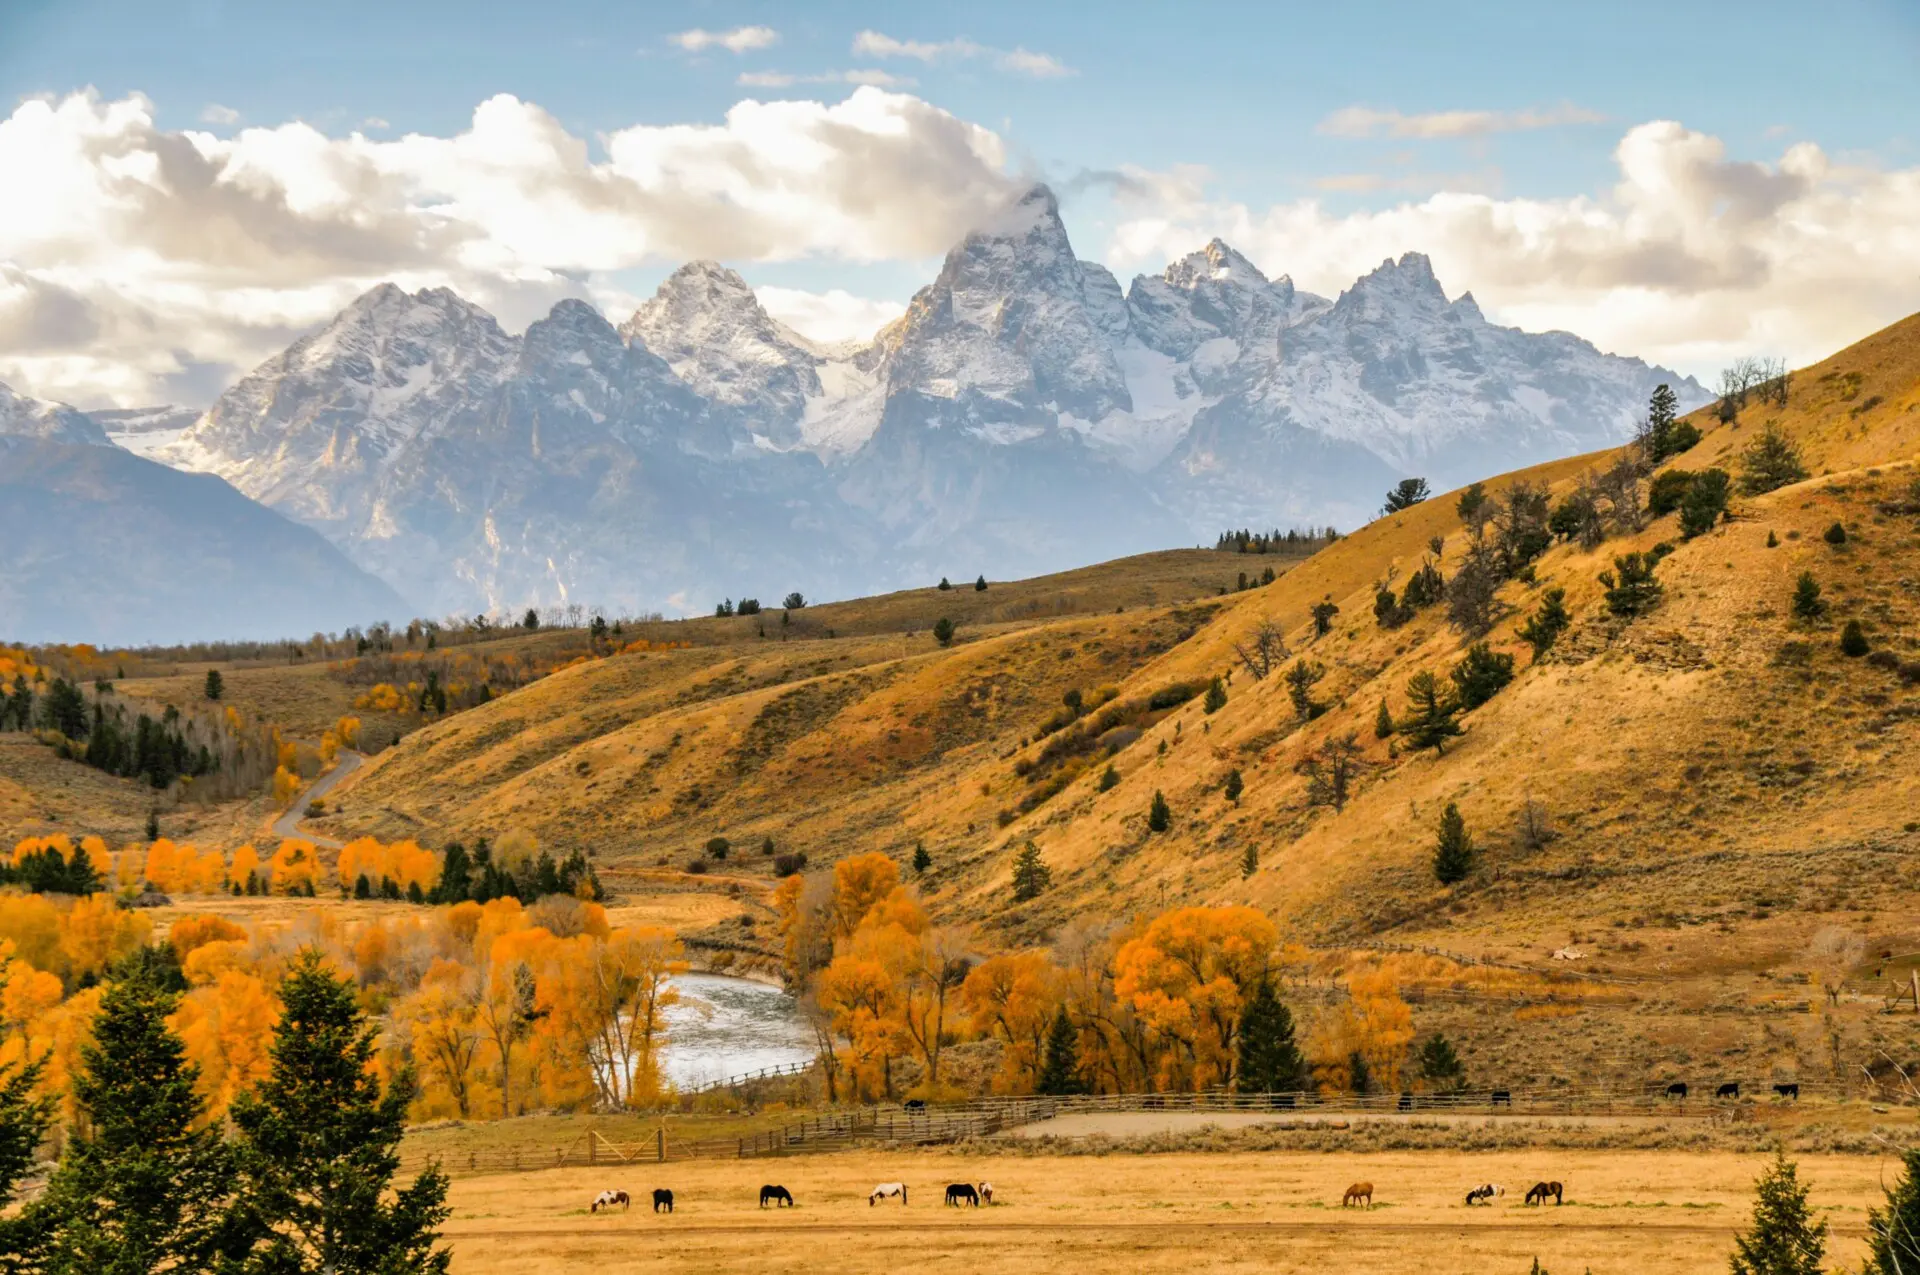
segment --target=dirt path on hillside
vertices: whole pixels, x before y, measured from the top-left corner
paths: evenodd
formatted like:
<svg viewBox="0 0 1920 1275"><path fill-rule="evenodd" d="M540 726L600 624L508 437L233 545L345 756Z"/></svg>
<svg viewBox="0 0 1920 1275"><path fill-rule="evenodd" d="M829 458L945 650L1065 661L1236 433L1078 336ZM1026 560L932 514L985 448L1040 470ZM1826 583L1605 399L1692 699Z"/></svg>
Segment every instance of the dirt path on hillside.
<svg viewBox="0 0 1920 1275"><path fill-rule="evenodd" d="M299 796L272 825L273 834L283 839L300 838L310 841L318 848L336 850L342 848L342 843L335 839L303 830L300 825L300 816L311 801L323 797L349 775L359 768L364 759L358 752L341 750L333 768L321 776Z"/></svg>

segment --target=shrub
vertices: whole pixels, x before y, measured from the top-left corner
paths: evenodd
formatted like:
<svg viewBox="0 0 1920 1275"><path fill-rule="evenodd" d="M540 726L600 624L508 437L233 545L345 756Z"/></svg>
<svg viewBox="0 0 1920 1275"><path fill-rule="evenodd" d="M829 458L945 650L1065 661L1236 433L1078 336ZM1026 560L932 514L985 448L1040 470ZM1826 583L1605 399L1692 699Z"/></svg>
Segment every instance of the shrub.
<svg viewBox="0 0 1920 1275"><path fill-rule="evenodd" d="M1692 539L1711 529L1726 513L1732 480L1724 470L1712 468L1695 475L1680 503L1682 538Z"/></svg>
<svg viewBox="0 0 1920 1275"><path fill-rule="evenodd" d="M727 858L731 848L730 841L724 836L715 836L707 841L704 848L707 855L713 859L723 861Z"/></svg>
<svg viewBox="0 0 1920 1275"><path fill-rule="evenodd" d="M773 869L776 875L783 878L794 875L804 870L807 865L807 856L801 852L788 852L775 855L773 863Z"/></svg>
<svg viewBox="0 0 1920 1275"><path fill-rule="evenodd" d="M766 836L761 843L760 851L763 856L772 856L775 851L775 844L771 836Z"/></svg>
<svg viewBox="0 0 1920 1275"><path fill-rule="evenodd" d="M1116 786L1120 782L1120 778L1114 766L1110 764L1105 769L1098 782L1097 788L1098 792L1105 792Z"/></svg>
<svg viewBox="0 0 1920 1275"><path fill-rule="evenodd" d="M1511 654L1494 652L1483 642L1470 648L1466 656L1450 673L1456 688L1456 697L1462 711L1470 711L1485 703L1513 680L1514 660Z"/></svg>
<svg viewBox="0 0 1920 1275"><path fill-rule="evenodd" d="M1236 768L1229 771L1224 783L1223 790L1225 796L1230 802L1237 803L1244 790L1244 782L1240 771Z"/></svg>
<svg viewBox="0 0 1920 1275"><path fill-rule="evenodd" d="M1535 660L1539 660L1571 623L1571 618L1564 604L1565 589L1552 588L1543 595L1541 606L1518 631L1517 635L1532 646Z"/></svg>
<svg viewBox="0 0 1920 1275"><path fill-rule="evenodd" d="M1152 694L1147 703L1148 711L1159 711L1180 706L1199 693L1199 687L1192 683L1173 683Z"/></svg>
<svg viewBox="0 0 1920 1275"><path fill-rule="evenodd" d="M1770 548L1778 547L1779 543L1778 537L1774 531L1770 529L1766 541L1765 547Z"/></svg>
<svg viewBox="0 0 1920 1275"><path fill-rule="evenodd" d="M1648 514L1654 517L1663 516L1678 509L1693 481L1694 475L1690 470L1673 469L1658 474L1651 482L1647 498Z"/></svg>
<svg viewBox="0 0 1920 1275"><path fill-rule="evenodd" d="M1823 534L1823 538L1828 545L1838 546L1846 544L1848 540L1848 534L1842 522L1835 521Z"/></svg>
<svg viewBox="0 0 1920 1275"><path fill-rule="evenodd" d="M1204 711L1210 715L1226 705L1227 697L1222 680L1218 677L1214 677L1210 682L1203 703Z"/></svg>
<svg viewBox="0 0 1920 1275"><path fill-rule="evenodd" d="M1758 495L1804 480L1808 475L1796 446L1774 423L1769 423L1762 432L1742 453L1741 489L1747 495Z"/></svg>
<svg viewBox="0 0 1920 1275"><path fill-rule="evenodd" d="M1614 558L1614 571L1600 573L1598 579L1604 587L1607 607L1613 615L1630 619L1649 613L1658 605L1665 588L1654 578L1655 567L1661 555L1657 546L1654 551L1645 554L1634 552Z"/></svg>
<svg viewBox="0 0 1920 1275"><path fill-rule="evenodd" d="M1840 644L1840 648L1843 654L1853 659L1868 655L1871 648L1858 620L1849 620L1844 628Z"/></svg>
<svg viewBox="0 0 1920 1275"><path fill-rule="evenodd" d="M708 870L709 864L703 858L695 858L686 865L685 872L691 875L704 875Z"/></svg>

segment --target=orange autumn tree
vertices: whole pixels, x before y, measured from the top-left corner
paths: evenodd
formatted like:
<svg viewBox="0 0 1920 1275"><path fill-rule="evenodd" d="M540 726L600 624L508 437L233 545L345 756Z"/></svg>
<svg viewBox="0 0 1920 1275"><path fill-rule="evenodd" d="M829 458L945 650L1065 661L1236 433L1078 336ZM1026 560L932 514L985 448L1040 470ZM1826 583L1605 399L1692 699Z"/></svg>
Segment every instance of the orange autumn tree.
<svg viewBox="0 0 1920 1275"><path fill-rule="evenodd" d="M1059 970L1040 952L993 956L976 965L967 975L960 992L975 1034L1003 1041L1001 1066L993 1081L996 1092L1015 1094L1032 1093L1044 1060L1044 1043L1061 994Z"/></svg>
<svg viewBox="0 0 1920 1275"><path fill-rule="evenodd" d="M1114 958L1115 991L1151 1029L1161 1044L1157 1080L1163 1087L1199 1089L1231 1080L1241 1008L1265 975L1278 934L1272 922L1255 908L1237 907L1182 907L1154 919L1140 936L1120 947Z"/></svg>

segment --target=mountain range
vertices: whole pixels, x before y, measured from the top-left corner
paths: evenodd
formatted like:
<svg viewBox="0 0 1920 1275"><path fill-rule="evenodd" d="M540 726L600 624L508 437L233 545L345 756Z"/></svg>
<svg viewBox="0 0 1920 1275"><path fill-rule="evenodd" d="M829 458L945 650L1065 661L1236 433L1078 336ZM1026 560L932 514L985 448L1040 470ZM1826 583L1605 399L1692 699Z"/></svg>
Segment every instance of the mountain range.
<svg viewBox="0 0 1920 1275"><path fill-rule="evenodd" d="M1270 278L1220 240L1123 289L1109 270L1076 257L1051 191L1036 185L950 251L937 277L870 343L826 347L773 320L738 273L711 261L686 264L618 328L587 303L567 299L517 337L454 292L380 286L243 378L200 415L167 408L86 416L54 406L0 410L37 423L11 432L94 431L179 469L215 474L249 497L317 531L423 613L501 610L572 601L621 611L699 611L725 596L847 596L954 576L1018 576L1213 537L1228 526L1359 525L1396 479L1421 474L1439 487L1624 441L1655 384L1671 383L1684 410L1709 399L1697 382L1561 333L1531 334L1488 323L1469 293L1450 301L1424 255L1389 260L1331 301Z"/></svg>

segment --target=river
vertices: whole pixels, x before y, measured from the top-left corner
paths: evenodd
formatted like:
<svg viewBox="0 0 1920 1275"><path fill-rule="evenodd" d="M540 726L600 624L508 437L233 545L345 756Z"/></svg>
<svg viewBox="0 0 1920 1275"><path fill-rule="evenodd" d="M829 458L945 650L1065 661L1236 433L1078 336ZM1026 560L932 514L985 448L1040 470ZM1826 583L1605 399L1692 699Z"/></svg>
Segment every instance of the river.
<svg viewBox="0 0 1920 1275"><path fill-rule="evenodd" d="M685 1088L768 1067L811 1061L815 1054L814 1039L793 998L774 987L744 979L704 973L688 973L672 980L682 999L666 1011L668 1039L662 1055L662 1072L668 1083Z"/></svg>

